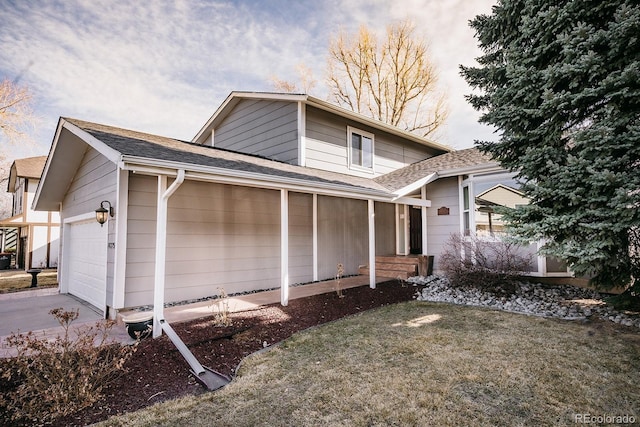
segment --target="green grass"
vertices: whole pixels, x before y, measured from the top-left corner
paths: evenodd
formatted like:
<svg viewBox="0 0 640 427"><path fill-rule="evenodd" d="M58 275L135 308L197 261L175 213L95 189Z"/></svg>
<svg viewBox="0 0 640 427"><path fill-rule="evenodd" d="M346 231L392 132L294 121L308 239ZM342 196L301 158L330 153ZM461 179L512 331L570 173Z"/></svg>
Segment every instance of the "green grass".
<svg viewBox="0 0 640 427"><path fill-rule="evenodd" d="M31 284L32 276L22 270L17 271L2 271L0 275L0 293L7 293L28 290ZM38 283L38 287L53 287L58 285L57 272L56 270L45 270L37 275Z"/></svg>
<svg viewBox="0 0 640 427"><path fill-rule="evenodd" d="M640 336L637 331L601 323L588 324L558 321L475 308L420 302L411 302L371 311L298 334L272 350L246 358L236 380L220 391L163 403L141 411L109 420L102 425L171 426L319 426L526 425L574 425L574 414L630 415L640 420Z"/></svg>

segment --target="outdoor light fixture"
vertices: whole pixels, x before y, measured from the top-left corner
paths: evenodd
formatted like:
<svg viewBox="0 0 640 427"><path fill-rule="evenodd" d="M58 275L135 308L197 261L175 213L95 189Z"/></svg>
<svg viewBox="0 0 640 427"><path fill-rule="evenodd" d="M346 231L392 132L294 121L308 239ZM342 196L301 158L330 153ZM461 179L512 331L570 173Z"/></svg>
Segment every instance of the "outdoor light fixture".
<svg viewBox="0 0 640 427"><path fill-rule="evenodd" d="M95 211L96 213L96 219L98 223L102 226L106 222L108 218L107 213L110 217L114 217L114 210L109 201L102 201L99 208ZM109 204L108 205L108 211L104 206L105 203Z"/></svg>

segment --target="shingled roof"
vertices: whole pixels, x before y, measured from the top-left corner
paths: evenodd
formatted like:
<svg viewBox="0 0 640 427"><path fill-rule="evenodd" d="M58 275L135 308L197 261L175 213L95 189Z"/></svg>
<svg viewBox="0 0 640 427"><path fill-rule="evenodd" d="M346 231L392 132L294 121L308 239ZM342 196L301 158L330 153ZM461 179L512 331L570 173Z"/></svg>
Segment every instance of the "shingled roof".
<svg viewBox="0 0 640 427"><path fill-rule="evenodd" d="M222 169L226 169L254 174L294 179L311 183L319 183L336 185L350 188L354 191L362 190L378 192L382 195L388 193L387 189L373 180L332 172L298 166L258 156L249 155L174 139L75 119L65 118L64 120L88 133L112 149L125 156L158 160Z"/></svg>
<svg viewBox="0 0 640 427"><path fill-rule="evenodd" d="M448 153L436 156L417 162L374 179L379 184L393 192L406 187L434 173L441 174L446 171L456 170L485 164L492 165L495 163L490 156L481 152L475 148L462 150Z"/></svg>
<svg viewBox="0 0 640 427"><path fill-rule="evenodd" d="M8 192L14 192L18 176L19 177L30 179L40 179L47 157L45 156L36 156L38 157L33 157L18 159L15 160L11 167L8 184Z"/></svg>

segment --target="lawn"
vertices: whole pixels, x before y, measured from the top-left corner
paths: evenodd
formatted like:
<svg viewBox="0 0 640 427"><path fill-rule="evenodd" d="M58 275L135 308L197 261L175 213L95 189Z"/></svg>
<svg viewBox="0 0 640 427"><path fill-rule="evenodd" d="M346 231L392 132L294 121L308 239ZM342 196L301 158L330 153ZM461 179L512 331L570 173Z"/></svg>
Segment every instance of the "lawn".
<svg viewBox="0 0 640 427"><path fill-rule="evenodd" d="M5 270L0 273L0 293L6 293L26 290L30 288L32 276L23 270L7 271ZM58 285L57 270L44 270L37 275L38 287L53 287Z"/></svg>
<svg viewBox="0 0 640 427"><path fill-rule="evenodd" d="M101 425L226 426L283 426L492 425L575 425L576 416L626 416L640 420L640 335L638 331L601 321L587 322L559 321L476 308L421 302L411 302L373 310L297 334L277 347L246 358L236 379L221 391L170 401L108 421Z"/></svg>

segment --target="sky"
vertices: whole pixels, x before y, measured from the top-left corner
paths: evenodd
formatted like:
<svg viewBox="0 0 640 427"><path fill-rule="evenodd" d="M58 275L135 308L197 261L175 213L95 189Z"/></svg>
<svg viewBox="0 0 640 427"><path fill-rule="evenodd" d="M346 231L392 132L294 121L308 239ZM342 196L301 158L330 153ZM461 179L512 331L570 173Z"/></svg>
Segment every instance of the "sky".
<svg viewBox="0 0 640 427"><path fill-rule="evenodd" d="M491 128L477 122L479 115L463 97L473 91L459 74L459 65L476 65L475 58L482 55L467 22L478 14L489 14L495 0L189 0L104 1L98 0L27 1L0 0L0 77L28 86L33 94L32 109L37 120L27 136L31 144L9 145L0 139L2 152L10 159L48 153L59 117L70 117L190 141L231 91L273 91L271 76L290 81L297 80L296 66L302 62L313 71L318 84L309 94L327 100L327 92L323 83L329 39L342 30L352 34L362 24L383 34L387 25L408 18L416 25L416 35L428 42L431 58L439 74L439 89L445 93L450 116L436 141L458 149L472 147L475 140L497 140Z"/></svg>

